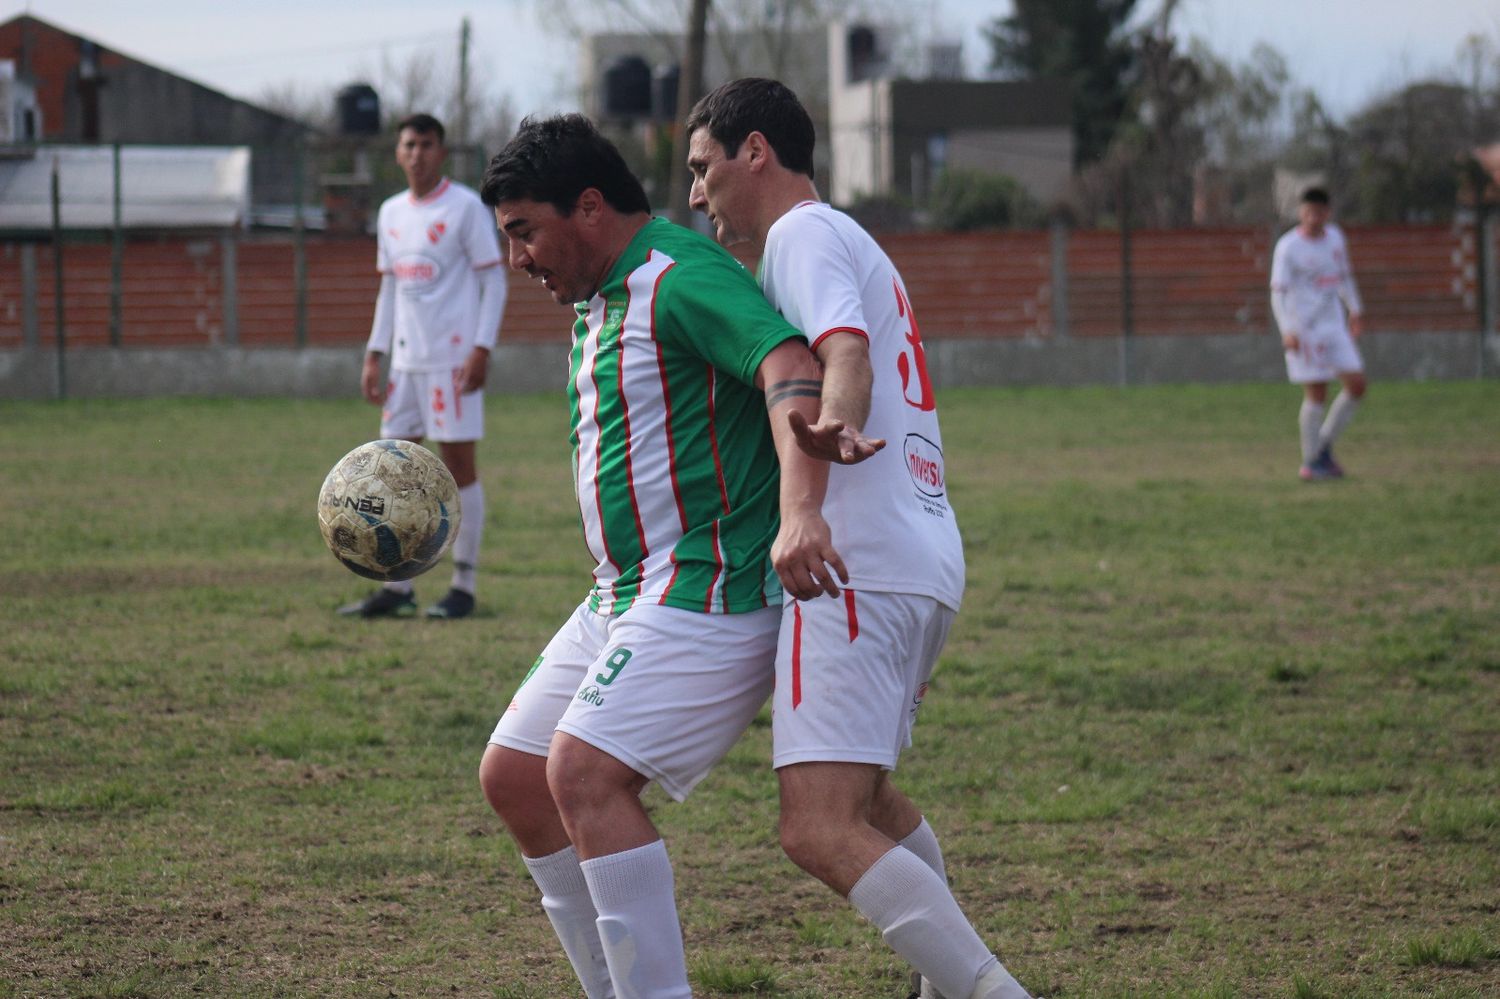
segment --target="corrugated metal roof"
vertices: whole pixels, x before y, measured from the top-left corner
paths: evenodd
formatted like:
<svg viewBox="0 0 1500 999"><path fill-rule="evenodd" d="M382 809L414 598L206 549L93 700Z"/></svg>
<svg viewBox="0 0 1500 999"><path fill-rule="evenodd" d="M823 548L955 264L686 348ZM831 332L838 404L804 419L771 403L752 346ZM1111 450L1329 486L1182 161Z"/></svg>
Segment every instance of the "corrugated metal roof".
<svg viewBox="0 0 1500 999"><path fill-rule="evenodd" d="M228 228L246 224L250 203L250 151L248 147L121 146L120 153L121 224L126 228ZM114 223L114 177L112 146L52 146L42 145L0 156L0 230L49 230L52 225L51 177L55 167L60 179L61 225L67 229L110 229Z"/></svg>

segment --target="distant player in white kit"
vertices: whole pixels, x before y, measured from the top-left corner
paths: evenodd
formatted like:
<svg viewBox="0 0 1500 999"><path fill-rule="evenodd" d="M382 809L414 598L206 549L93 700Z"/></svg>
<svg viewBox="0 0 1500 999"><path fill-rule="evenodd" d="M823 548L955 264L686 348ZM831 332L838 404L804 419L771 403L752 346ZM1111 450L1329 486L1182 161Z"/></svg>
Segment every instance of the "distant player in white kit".
<svg viewBox="0 0 1500 999"><path fill-rule="evenodd" d="M1275 246L1270 281L1272 307L1282 336L1289 381L1303 386L1304 398L1299 415L1302 464L1298 475L1306 482L1340 477L1344 472L1332 455L1332 446L1346 428L1366 390L1363 360L1354 341L1362 332L1362 308L1342 230L1330 221L1331 207L1328 192L1314 186L1303 193L1299 207L1299 224L1281 237ZM1338 379L1344 389L1325 413L1328 383Z"/></svg>
<svg viewBox="0 0 1500 999"><path fill-rule="evenodd" d="M900 276L876 242L852 219L819 200L813 181L814 125L795 95L776 80L742 79L721 86L698 103L687 120L692 207L707 214L722 244L748 241L763 251L760 279L767 298L809 341L825 368L819 424L811 428L792 418L804 451L840 464L830 470L823 513L850 576L839 598L788 599L783 611L773 698L773 749L781 796L781 842L789 858L849 900L920 974L917 994L955 999L1024 999L1027 994L975 932L950 893L938 840L920 811L890 781L964 591L962 544L946 491L942 440L918 324Z"/></svg>
<svg viewBox="0 0 1500 999"><path fill-rule="evenodd" d="M362 394L370 403L383 406L380 436L418 441L431 437L458 485L462 516L453 547L454 568L448 593L425 611L430 618L462 618L472 613L475 603L475 575L485 514L485 497L476 469L476 444L484 434L483 389L507 294L507 282L493 216L474 191L442 175L446 154L443 125L430 115L415 114L399 123L396 157L408 181L408 190L385 200L378 213L377 260L381 283L361 377ZM339 613L364 617L407 616L417 613L412 582L390 582L361 601L340 608ZM383 361L390 355L390 382L383 381Z"/></svg>

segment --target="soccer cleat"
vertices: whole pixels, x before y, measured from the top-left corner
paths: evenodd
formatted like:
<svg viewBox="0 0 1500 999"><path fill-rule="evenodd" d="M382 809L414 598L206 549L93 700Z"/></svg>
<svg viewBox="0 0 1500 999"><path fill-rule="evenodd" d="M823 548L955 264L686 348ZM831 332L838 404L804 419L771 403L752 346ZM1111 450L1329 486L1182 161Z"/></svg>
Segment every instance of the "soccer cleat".
<svg viewBox="0 0 1500 999"><path fill-rule="evenodd" d="M1343 477L1345 472L1332 456L1331 445L1322 448L1314 461L1314 465L1322 468L1329 477Z"/></svg>
<svg viewBox="0 0 1500 999"><path fill-rule="evenodd" d="M476 602L472 593L456 588L451 588L441 600L426 609L426 617L444 619L454 619L468 617L473 611Z"/></svg>
<svg viewBox="0 0 1500 999"><path fill-rule="evenodd" d="M914 970L910 972L909 983L909 993L906 999L945 999L942 995L930 981L926 979L918 972Z"/></svg>
<svg viewBox="0 0 1500 999"><path fill-rule="evenodd" d="M1302 465L1299 470L1299 476L1303 482L1319 481L1333 478L1334 474L1315 461L1313 463Z"/></svg>
<svg viewBox="0 0 1500 999"><path fill-rule="evenodd" d="M357 616L363 618L388 617L407 617L415 615L417 609L414 593L381 588L359 601L338 608L337 614L348 616Z"/></svg>

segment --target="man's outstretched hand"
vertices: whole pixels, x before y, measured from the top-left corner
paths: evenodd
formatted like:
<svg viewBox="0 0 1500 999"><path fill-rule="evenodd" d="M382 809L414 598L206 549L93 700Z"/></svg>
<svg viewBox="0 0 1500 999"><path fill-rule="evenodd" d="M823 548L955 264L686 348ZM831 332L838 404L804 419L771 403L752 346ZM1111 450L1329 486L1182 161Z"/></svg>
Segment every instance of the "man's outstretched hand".
<svg viewBox="0 0 1500 999"><path fill-rule="evenodd" d="M817 425L810 425L800 412L793 410L788 412L788 420L797 442L802 451L814 458L844 465L856 464L870 457L885 447L885 439L866 437L857 431L847 428L842 421L833 419L820 421Z"/></svg>

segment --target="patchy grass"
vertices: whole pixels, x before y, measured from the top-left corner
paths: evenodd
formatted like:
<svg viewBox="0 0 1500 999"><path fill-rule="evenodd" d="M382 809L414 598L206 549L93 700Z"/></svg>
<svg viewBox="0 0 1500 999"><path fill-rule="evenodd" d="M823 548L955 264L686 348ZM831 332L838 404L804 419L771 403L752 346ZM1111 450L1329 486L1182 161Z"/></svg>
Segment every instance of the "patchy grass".
<svg viewBox="0 0 1500 999"><path fill-rule="evenodd" d="M1339 450L1349 479L1310 487L1296 481L1295 393L1283 386L946 392L941 398L951 483L966 541L970 589L898 778L940 832L955 893L985 937L1033 992L1056 997L1474 997L1499 994L1500 746L1500 385L1378 385ZM577 535L559 398L495 397L480 463L489 501L478 615L464 622L348 622L331 611L366 588L321 549L313 507L326 468L375 429L374 411L352 402L189 400L0 404L6 442L0 502L12 518L0 597L0 996L468 995L536 999L578 995L519 857L479 795L474 771L490 728L538 650L581 596L589 567ZM795 870L779 853L766 714L684 806L650 789L644 798L672 848L689 960L700 995L848 999L903 995L903 965L846 903ZM446 567L417 582L421 599L446 587Z"/></svg>

